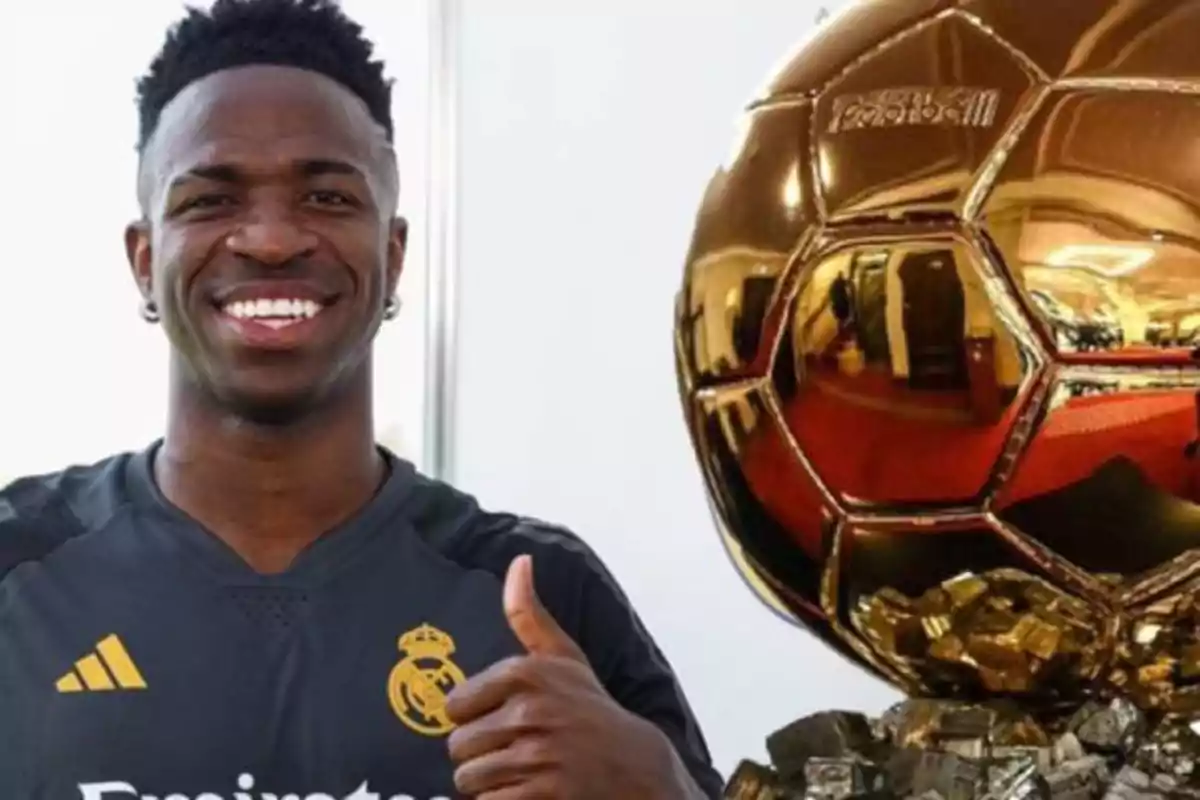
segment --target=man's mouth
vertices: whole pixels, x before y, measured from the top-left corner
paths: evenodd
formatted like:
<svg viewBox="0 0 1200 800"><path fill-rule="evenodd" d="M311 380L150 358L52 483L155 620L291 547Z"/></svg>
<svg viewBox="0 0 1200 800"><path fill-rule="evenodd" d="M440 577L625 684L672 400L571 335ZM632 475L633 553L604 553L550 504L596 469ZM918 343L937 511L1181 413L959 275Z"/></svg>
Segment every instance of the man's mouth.
<svg viewBox="0 0 1200 800"><path fill-rule="evenodd" d="M339 296L302 282L257 282L243 284L215 298L214 304L223 334L242 347L272 350L288 350L306 346L330 332L325 322L339 300Z"/></svg>
<svg viewBox="0 0 1200 800"><path fill-rule="evenodd" d="M252 298L234 300L218 306L222 313L239 321L252 322L277 330L314 318L325 309L326 304L312 299L292 298Z"/></svg>

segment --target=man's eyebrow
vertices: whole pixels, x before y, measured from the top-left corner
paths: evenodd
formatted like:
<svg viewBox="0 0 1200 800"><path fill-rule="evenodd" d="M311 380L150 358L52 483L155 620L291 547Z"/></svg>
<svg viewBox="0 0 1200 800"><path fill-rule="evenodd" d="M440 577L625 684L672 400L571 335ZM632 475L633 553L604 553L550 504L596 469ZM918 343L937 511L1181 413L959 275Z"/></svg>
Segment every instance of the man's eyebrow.
<svg viewBox="0 0 1200 800"><path fill-rule="evenodd" d="M193 167L171 183L175 186L196 180L235 184L246 182L247 174L245 170L233 164L210 164ZM361 169L347 162L333 159L303 159L295 162L291 167L294 173L307 178L328 175L344 175L364 177Z"/></svg>
<svg viewBox="0 0 1200 800"><path fill-rule="evenodd" d="M362 170L347 162L329 159L310 159L297 162L296 170L306 177L314 177L331 174L338 175L362 176Z"/></svg>

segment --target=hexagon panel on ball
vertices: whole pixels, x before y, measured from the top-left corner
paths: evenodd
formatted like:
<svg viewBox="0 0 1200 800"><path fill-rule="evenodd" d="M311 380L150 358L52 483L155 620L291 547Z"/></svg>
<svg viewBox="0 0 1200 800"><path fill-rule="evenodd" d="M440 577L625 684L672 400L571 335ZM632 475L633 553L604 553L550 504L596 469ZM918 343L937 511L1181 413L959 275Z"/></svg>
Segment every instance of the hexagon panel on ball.
<svg viewBox="0 0 1200 800"><path fill-rule="evenodd" d="M836 231L821 239L805 259L777 347L771 379L787 432L826 488L850 510L880 515L980 505L1042 361L1004 282L989 278L984 261L966 237L952 228L914 225Z"/></svg>
<svg viewBox="0 0 1200 800"><path fill-rule="evenodd" d="M1187 585L1200 588L1193 580L1200 572L1200 467L1197 463L1200 428L1200 374L1147 368L1134 371L1104 368L1074 367L1060 370L1039 426L992 505L997 521L1092 576L1117 608L1132 613L1160 595Z"/></svg>
<svg viewBox="0 0 1200 800"><path fill-rule="evenodd" d="M973 188L986 171L989 159L1024 106L1036 98L1039 75L966 16L946 12L911 27L863 55L821 90L816 102L813 125L819 201L827 219L834 222L907 216L958 215L969 204Z"/></svg>
<svg viewBox="0 0 1200 800"><path fill-rule="evenodd" d="M812 632L836 649L849 655L847 643L837 635L821 602L822 582L839 513L831 498L824 494L786 439L764 383L760 381L700 390L691 399L690 429L723 542L737 570L757 597L775 612Z"/></svg>
<svg viewBox="0 0 1200 800"><path fill-rule="evenodd" d="M981 219L1032 313L1039 319L1043 336L1065 361L1131 365L1161 363L1193 364L1200 337L1200 188L1200 171L1171 160L1155 160L1153 153L1185 153L1195 149L1195 136L1200 127L1200 108L1194 96L1138 87L1056 89L1045 99L1012 148L982 208Z"/></svg>
<svg viewBox="0 0 1200 800"><path fill-rule="evenodd" d="M817 222L810 177L807 136L811 109L806 103L750 111L741 121L737 140L728 162L711 178L696 220L678 304L676 330L681 370L686 384L694 389L767 373L768 332L778 314L782 289L780 280L795 250Z"/></svg>
<svg viewBox="0 0 1200 800"><path fill-rule="evenodd" d="M1036 0L1036 9L1028 2L1008 0L961 0L961 12L974 17L995 36L1053 80L1090 80L1129 79L1176 82L1200 80L1200 54L1195 45L1194 31L1200 28L1200 6L1190 0L1150 0L1146 2L1124 2L1120 0Z"/></svg>

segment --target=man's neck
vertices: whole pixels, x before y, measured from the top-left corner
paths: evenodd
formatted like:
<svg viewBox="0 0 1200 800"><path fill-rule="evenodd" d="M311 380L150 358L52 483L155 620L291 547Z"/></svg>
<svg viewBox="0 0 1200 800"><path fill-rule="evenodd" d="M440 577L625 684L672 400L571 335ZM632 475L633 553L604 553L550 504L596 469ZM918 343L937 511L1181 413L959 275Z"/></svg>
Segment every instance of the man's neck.
<svg viewBox="0 0 1200 800"><path fill-rule="evenodd" d="M155 460L154 476L165 497L227 544L259 573L281 572L313 541L350 518L372 499L386 475L386 463L376 447L370 411L370 394L368 390L351 395L317 419L295 426L270 428L244 423L205 405L178 397L172 404L166 436Z"/></svg>

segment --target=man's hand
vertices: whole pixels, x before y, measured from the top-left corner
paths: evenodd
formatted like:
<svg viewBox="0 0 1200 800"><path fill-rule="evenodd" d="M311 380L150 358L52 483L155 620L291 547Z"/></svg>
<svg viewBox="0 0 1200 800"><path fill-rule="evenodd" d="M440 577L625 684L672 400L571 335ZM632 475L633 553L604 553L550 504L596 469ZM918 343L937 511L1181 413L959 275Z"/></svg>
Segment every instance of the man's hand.
<svg viewBox="0 0 1200 800"><path fill-rule="evenodd" d="M606 693L577 644L563 631L535 594L531 558L522 555L511 563L504 586L503 605L511 628L528 653L497 663L452 691L445 710L458 727L449 735L449 752L456 765L455 782L458 790L479 800L587 800L592 797L601 800L682 800L702 795L687 775L669 739L651 723L624 710Z"/></svg>

